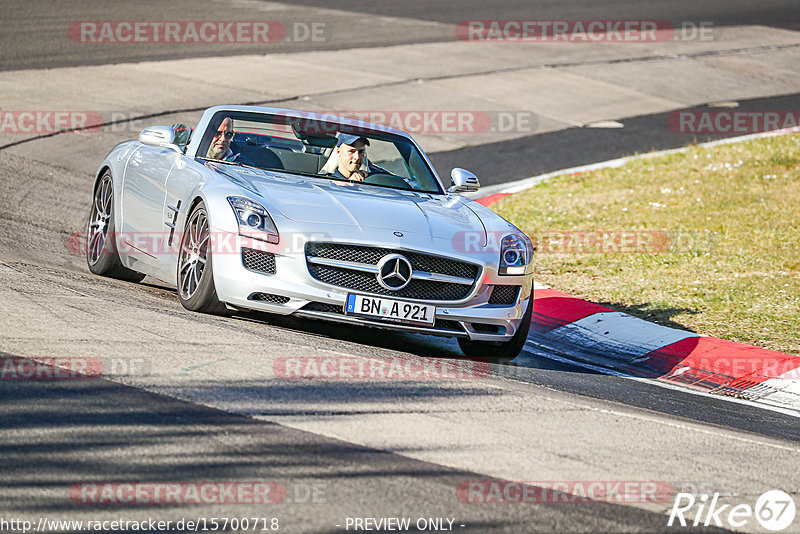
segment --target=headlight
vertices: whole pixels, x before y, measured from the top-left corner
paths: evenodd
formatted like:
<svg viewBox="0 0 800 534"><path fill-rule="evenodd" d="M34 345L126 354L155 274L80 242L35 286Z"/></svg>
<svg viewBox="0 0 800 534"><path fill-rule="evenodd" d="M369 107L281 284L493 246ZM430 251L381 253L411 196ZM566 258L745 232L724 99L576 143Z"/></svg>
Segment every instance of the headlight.
<svg viewBox="0 0 800 534"><path fill-rule="evenodd" d="M279 235L275 224L264 207L253 201L243 197L231 196L227 198L237 217L240 235L262 240L271 243L277 244L279 241Z"/></svg>
<svg viewBox="0 0 800 534"><path fill-rule="evenodd" d="M499 275L521 275L525 274L526 269L532 258L532 246L529 246L527 240L520 236L512 234L504 237L501 242L501 247L499 271Z"/></svg>

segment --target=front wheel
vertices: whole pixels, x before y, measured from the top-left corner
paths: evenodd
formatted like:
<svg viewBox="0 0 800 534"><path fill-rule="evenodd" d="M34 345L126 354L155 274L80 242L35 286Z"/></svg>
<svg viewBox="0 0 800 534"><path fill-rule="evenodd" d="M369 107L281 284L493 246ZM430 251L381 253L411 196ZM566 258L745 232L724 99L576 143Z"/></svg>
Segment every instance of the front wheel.
<svg viewBox="0 0 800 534"><path fill-rule="evenodd" d="M180 245L177 274L179 299L182 305L188 310L204 313L221 315L227 313L227 307L218 299L213 279L212 258L212 251L208 218L204 203L200 201L191 212L184 230Z"/></svg>
<svg viewBox="0 0 800 534"><path fill-rule="evenodd" d="M519 355L526 341L529 332L534 302L533 299L533 291L531 291L531 295L528 302L528 307L519 325L517 330L510 340L503 342L481 341L474 341L463 338L458 338L459 346L466 356L473 358L512 359Z"/></svg>

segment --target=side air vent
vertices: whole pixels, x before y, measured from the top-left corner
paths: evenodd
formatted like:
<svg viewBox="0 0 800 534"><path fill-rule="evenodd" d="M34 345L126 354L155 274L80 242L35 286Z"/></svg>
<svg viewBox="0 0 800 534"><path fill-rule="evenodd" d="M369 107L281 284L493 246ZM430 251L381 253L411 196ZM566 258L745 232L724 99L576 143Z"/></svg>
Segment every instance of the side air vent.
<svg viewBox="0 0 800 534"><path fill-rule="evenodd" d="M492 324L478 323L471 323L472 329L476 332L486 334L505 334L506 332L505 327L497 325Z"/></svg>
<svg viewBox="0 0 800 534"><path fill-rule="evenodd" d="M520 286L516 285L496 285L492 287L492 292L489 299L489 304L498 305L512 305L516 304L518 298Z"/></svg>
<svg viewBox="0 0 800 534"><path fill-rule="evenodd" d="M275 255L271 253L243 247L241 252L242 258L242 262L245 268L249 270L266 274L275 274L276 270Z"/></svg>
<svg viewBox="0 0 800 534"><path fill-rule="evenodd" d="M248 298L248 300L280 304L284 304L290 301L289 297L271 294L265 293L252 293Z"/></svg>

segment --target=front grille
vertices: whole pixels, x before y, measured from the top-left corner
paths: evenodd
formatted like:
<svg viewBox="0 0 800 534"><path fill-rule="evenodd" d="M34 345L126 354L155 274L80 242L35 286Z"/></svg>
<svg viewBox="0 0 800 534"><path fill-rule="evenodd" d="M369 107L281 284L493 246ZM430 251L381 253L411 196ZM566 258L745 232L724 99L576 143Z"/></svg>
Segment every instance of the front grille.
<svg viewBox="0 0 800 534"><path fill-rule="evenodd" d="M521 286L513 285L495 285L493 287L491 295L489 299L489 304L504 305L511 305L516 304L519 292Z"/></svg>
<svg viewBox="0 0 800 534"><path fill-rule="evenodd" d="M461 300L469 295L480 272L480 267L474 264L426 254L363 246L320 243L307 243L306 248L306 256L375 265L386 255L394 253L401 254L408 259L414 270L466 278L474 281L471 285L414 279L404 288L398 291L388 290L379 284L374 274L342 268L314 264L308 263L309 274L319 281L347 289L368 293L418 300Z"/></svg>
<svg viewBox="0 0 800 534"><path fill-rule="evenodd" d="M252 293L247 299L250 300L273 303L282 304L289 302L290 298L285 296L263 293Z"/></svg>
<svg viewBox="0 0 800 534"><path fill-rule="evenodd" d="M311 302L300 308L305 311L314 311L344 315L344 311L343 306L318 302ZM464 329L459 322L451 320L436 318L434 324L433 329L440 330L448 330L456 332L463 333ZM414 326L417 328L429 328L424 326ZM376 322L381 322L380 320L376 320Z"/></svg>
<svg viewBox="0 0 800 534"><path fill-rule="evenodd" d="M402 254L410 261L414 269L435 273L474 279L478 275L479 267L476 265L460 261L426 254L364 246L322 243L308 243L306 247L306 255L311 256L377 265L381 258L388 254Z"/></svg>
<svg viewBox="0 0 800 534"><path fill-rule="evenodd" d="M271 253L243 247L241 252L242 258L242 262L245 268L252 271L270 274L275 274L276 272L275 255Z"/></svg>
<svg viewBox="0 0 800 534"><path fill-rule="evenodd" d="M468 296L472 286L420 280L413 280L404 288L398 291L391 291L381 286L373 274L319 265L309 264L309 272L316 279L336 286L360 292L418 300L459 300Z"/></svg>

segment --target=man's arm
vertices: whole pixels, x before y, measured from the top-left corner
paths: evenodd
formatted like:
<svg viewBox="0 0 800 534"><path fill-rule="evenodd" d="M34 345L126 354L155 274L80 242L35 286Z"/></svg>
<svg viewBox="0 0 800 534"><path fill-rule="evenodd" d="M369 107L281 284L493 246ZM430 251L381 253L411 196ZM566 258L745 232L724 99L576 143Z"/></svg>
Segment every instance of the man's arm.
<svg viewBox="0 0 800 534"><path fill-rule="evenodd" d="M229 161L255 167L255 164L248 158L240 153L236 153L225 160Z"/></svg>

